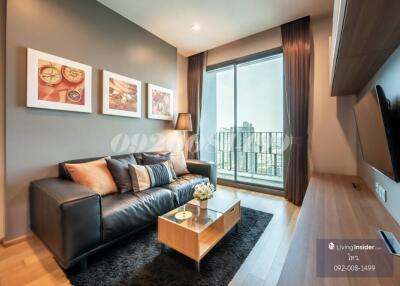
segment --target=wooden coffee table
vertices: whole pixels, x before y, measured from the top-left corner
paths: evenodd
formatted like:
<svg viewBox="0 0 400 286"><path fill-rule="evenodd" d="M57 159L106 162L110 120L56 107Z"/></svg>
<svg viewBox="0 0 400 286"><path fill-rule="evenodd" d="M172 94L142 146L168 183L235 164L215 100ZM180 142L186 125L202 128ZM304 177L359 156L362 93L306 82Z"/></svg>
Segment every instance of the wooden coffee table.
<svg viewBox="0 0 400 286"><path fill-rule="evenodd" d="M158 217L158 239L162 246L166 245L192 259L196 262L196 270L200 272L200 261L240 220L240 200L235 198L227 198L220 195L216 192L213 198L208 201L207 209L200 209L198 200L193 200L182 206L163 215ZM184 219L179 219L174 215L183 211L191 212L191 217Z"/></svg>

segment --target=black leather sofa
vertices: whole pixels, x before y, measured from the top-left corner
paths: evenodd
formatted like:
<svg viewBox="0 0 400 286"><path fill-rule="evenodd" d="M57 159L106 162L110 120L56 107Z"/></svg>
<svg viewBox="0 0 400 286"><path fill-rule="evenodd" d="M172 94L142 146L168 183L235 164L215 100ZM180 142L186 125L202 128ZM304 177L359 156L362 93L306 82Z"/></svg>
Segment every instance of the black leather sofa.
<svg viewBox="0 0 400 286"><path fill-rule="evenodd" d="M97 251L156 222L157 217L187 202L193 198L193 186L202 182L210 182L216 185L216 169L213 163L194 160L188 160L187 165L190 173L179 177L173 183L161 187L153 188L137 193L130 192L113 194L102 197L92 190L73 182L69 177L64 168L64 163L75 163L86 162L99 158L89 158L64 162L59 164L59 177L42 179L31 182L29 191L30 207L31 229L47 246L53 254L57 262L65 269L79 262L85 267L87 257ZM133 153L139 164L141 153Z"/></svg>

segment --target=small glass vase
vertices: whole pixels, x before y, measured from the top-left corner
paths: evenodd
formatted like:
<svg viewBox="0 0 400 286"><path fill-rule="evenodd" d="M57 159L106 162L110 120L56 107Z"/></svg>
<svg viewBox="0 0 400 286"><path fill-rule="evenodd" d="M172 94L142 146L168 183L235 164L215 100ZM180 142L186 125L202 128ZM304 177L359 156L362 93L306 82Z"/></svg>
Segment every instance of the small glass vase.
<svg viewBox="0 0 400 286"><path fill-rule="evenodd" d="M200 208L203 209L207 209L208 201L209 200L201 200L199 201L200 205Z"/></svg>

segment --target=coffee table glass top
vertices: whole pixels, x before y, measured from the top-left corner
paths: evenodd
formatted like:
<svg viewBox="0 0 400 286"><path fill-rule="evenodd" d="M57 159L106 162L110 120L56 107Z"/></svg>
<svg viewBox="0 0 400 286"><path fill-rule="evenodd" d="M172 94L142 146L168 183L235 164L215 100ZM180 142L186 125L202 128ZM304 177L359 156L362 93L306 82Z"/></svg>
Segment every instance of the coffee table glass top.
<svg viewBox="0 0 400 286"><path fill-rule="evenodd" d="M194 232L199 233L206 229L210 225L220 218L223 214L209 209L202 209L198 206L188 203L173 210L161 216L162 218L186 228L187 228ZM184 214L180 212L187 212Z"/></svg>

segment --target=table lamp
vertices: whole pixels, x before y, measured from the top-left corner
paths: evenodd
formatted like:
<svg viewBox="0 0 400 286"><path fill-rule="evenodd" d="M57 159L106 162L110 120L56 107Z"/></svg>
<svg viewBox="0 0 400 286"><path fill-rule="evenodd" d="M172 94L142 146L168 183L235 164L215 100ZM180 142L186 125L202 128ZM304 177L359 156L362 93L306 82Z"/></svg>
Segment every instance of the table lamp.
<svg viewBox="0 0 400 286"><path fill-rule="evenodd" d="M175 127L176 130L188 131L192 131L192 123L191 114L189 113L179 113L177 119Z"/></svg>
<svg viewBox="0 0 400 286"><path fill-rule="evenodd" d="M191 131L193 130L192 123L191 114L189 113L179 113L177 119L175 127L176 130L187 131ZM186 132L184 132L184 146L186 146ZM185 150L185 147L184 148Z"/></svg>

